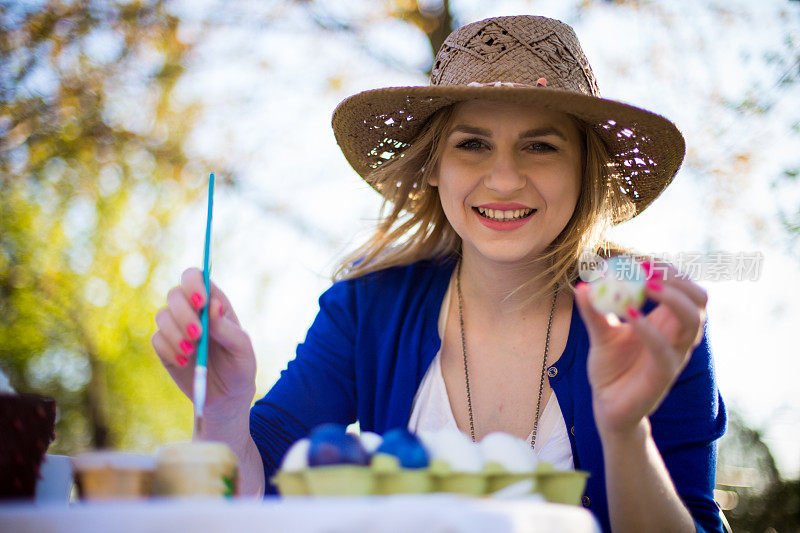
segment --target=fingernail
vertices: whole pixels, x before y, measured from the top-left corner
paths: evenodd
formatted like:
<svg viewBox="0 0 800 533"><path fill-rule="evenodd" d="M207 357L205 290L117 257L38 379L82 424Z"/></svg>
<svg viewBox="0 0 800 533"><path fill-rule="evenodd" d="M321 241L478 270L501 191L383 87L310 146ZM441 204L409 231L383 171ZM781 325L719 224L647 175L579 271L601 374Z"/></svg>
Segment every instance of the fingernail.
<svg viewBox="0 0 800 533"><path fill-rule="evenodd" d="M193 341L198 339L200 336L200 331L198 327L194 324L193 323L188 325L186 329L188 337Z"/></svg>
<svg viewBox="0 0 800 533"><path fill-rule="evenodd" d="M182 339L179 346L180 346L181 350L187 355L191 354L192 353L194 349L191 343L184 339Z"/></svg>
<svg viewBox="0 0 800 533"><path fill-rule="evenodd" d="M222 317L224 313L223 310L223 306L224 305L220 304L219 309L219 316Z"/></svg>
<svg viewBox="0 0 800 533"><path fill-rule="evenodd" d="M628 306L626 310L626 313L631 320L635 320L639 318L640 314L640 313L636 308L632 306Z"/></svg>
<svg viewBox="0 0 800 533"><path fill-rule="evenodd" d="M575 285L576 289L582 287L587 284L585 281L580 281Z"/></svg>
<svg viewBox="0 0 800 533"><path fill-rule="evenodd" d="M641 263L641 266L645 273L648 278L650 277L652 270L653 265L651 261L646 261Z"/></svg>
<svg viewBox="0 0 800 533"><path fill-rule="evenodd" d="M646 288L657 292L662 291L663 287L661 283L653 279L648 279L645 284Z"/></svg>
<svg viewBox="0 0 800 533"><path fill-rule="evenodd" d="M187 357L182 355L177 355L176 360L179 365L179 366L184 367L188 364L188 359Z"/></svg>
<svg viewBox="0 0 800 533"><path fill-rule="evenodd" d="M202 308L203 302L203 298L201 294L196 292L191 295L191 302L193 306L196 310L200 310Z"/></svg>

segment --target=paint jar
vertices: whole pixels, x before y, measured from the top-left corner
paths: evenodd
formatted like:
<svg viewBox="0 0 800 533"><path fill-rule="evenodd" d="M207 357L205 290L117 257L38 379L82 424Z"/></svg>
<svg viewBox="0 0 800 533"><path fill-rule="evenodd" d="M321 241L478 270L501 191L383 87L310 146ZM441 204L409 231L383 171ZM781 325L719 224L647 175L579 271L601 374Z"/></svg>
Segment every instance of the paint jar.
<svg viewBox="0 0 800 533"><path fill-rule="evenodd" d="M93 452L84 453L71 458L76 483L80 499L86 501L129 499L142 499L150 496L155 465L155 460L151 455L102 450Z"/></svg>
<svg viewBox="0 0 800 533"><path fill-rule="evenodd" d="M231 497L237 495L238 472L236 456L226 444L218 442L201 441L185 443L176 443L163 446L158 452L154 483L154 494L160 496L210 496Z"/></svg>

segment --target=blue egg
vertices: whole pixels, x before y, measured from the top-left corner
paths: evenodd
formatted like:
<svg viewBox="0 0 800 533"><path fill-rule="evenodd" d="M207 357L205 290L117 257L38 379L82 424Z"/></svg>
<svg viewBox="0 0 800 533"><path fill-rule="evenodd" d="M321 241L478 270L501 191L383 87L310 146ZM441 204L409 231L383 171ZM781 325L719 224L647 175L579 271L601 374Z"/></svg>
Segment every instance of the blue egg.
<svg viewBox="0 0 800 533"><path fill-rule="evenodd" d="M309 436L310 445L308 452L308 463L310 467L347 464L358 465L367 465L369 461L369 455L363 447L356 436L346 433L346 427L338 424L326 424L316 428Z"/></svg>
<svg viewBox="0 0 800 533"><path fill-rule="evenodd" d="M429 463L429 456L427 451L417 437L404 428L398 428L389 431L384 434L382 443L376 451L376 453L384 453L397 457L401 467L411 469L426 468Z"/></svg>

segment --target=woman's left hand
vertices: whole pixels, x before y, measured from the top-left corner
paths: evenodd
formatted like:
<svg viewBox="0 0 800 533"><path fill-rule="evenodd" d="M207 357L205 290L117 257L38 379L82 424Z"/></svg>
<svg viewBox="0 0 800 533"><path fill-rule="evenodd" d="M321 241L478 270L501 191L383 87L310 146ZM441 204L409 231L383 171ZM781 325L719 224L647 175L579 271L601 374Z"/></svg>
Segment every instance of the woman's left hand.
<svg viewBox="0 0 800 533"><path fill-rule="evenodd" d="M576 301L590 338L590 348L588 360L588 376L592 388L593 406L597 427L600 432L623 433L634 430L644 419L656 410L687 363L693 350L701 341L704 329L707 294L704 289L682 275L673 267L665 263L644 264L650 274L646 289L646 296L658 304L646 317L633 309L625 323L608 318L594 309L589 299L589 285L584 283L576 287Z"/></svg>

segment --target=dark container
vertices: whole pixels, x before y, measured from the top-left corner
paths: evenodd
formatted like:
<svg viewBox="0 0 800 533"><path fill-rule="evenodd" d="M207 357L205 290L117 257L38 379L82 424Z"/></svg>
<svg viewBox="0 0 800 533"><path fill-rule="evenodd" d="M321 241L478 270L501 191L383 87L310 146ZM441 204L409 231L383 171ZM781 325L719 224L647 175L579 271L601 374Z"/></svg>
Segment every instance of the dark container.
<svg viewBox="0 0 800 533"><path fill-rule="evenodd" d="M35 495L35 489L40 467L46 452L55 435L56 402L53 398L31 394L12 395L8 394L0 394L0 499L32 499Z"/></svg>

